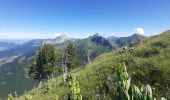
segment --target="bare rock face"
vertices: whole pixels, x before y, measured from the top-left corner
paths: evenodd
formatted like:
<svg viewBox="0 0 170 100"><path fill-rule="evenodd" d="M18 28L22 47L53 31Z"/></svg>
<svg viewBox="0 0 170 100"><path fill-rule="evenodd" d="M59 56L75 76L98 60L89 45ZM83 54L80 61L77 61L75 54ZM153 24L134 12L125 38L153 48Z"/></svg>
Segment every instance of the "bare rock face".
<svg viewBox="0 0 170 100"><path fill-rule="evenodd" d="M112 44L109 42L110 41L105 38L101 36L97 33L93 36L92 35L92 39L91 40L98 45L107 46L111 48L112 48Z"/></svg>
<svg viewBox="0 0 170 100"><path fill-rule="evenodd" d="M59 36L53 39L52 39L45 41L46 43L53 44L57 44L62 43L69 40L71 40L73 39L69 37L63 34Z"/></svg>

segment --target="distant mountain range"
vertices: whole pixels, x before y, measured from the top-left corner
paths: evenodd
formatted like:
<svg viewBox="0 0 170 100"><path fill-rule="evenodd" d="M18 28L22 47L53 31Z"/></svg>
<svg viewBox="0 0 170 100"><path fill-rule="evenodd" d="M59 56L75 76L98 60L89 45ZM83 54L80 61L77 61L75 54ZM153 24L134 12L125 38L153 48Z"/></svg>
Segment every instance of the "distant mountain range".
<svg viewBox="0 0 170 100"><path fill-rule="evenodd" d="M53 44L53 45L61 43L65 42L63 41L71 40L71 38L70 38L65 35L60 35L62 36L59 36L53 39L38 39L32 40L23 44L17 45L14 46L7 50L1 51L0 52L0 58L4 57L17 56L23 55L29 52L34 51L45 43L49 44ZM4 45L8 43L4 42Z"/></svg>
<svg viewBox="0 0 170 100"><path fill-rule="evenodd" d="M5 42L18 44L22 44L27 42L31 40L29 39L0 39L0 42Z"/></svg>
<svg viewBox="0 0 170 100"><path fill-rule="evenodd" d="M0 58L5 57L18 56L23 55L29 52L34 51L38 48L45 43L55 45L63 43L66 41L73 41L80 40L82 39L77 39L71 38L65 35L61 35L53 39L38 39L32 40L23 44L18 45L20 44L18 44L5 42L0 42ZM117 37L111 36L107 38L105 38L97 33L96 35L95 33L95 35L88 37L92 39L90 40L98 45L109 46L111 49L112 47L112 45L116 45L121 47L137 40L138 39L143 39L147 37L137 34L135 34L131 36L127 37L119 37L121 38Z"/></svg>

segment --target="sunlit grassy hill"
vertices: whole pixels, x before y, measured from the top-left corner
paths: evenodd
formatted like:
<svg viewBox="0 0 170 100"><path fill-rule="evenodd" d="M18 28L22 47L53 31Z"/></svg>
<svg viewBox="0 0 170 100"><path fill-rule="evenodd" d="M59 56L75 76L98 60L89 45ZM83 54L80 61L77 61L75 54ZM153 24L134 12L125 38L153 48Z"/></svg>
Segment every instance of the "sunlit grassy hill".
<svg viewBox="0 0 170 100"><path fill-rule="evenodd" d="M132 81L132 84L137 84L135 85L140 86L143 84L150 84L152 87L154 96L158 98L162 97L162 96L169 100L170 98L170 31L166 31L159 35L154 36L146 39L142 41L136 46L134 50L129 51L125 49L124 53L119 53L119 51L115 52L106 53L101 55L95 59L95 60L88 64L84 67L80 67L76 69L75 69L70 73L77 73L79 76L80 85L81 93L83 97L84 100L97 100L95 99L104 100L111 100L109 99L115 100L117 95L116 90L117 85L116 84L116 68L120 62L125 62L128 72L131 77ZM46 88L39 88L37 87L28 92L20 97L19 99L24 100L29 97L33 100L54 100L55 96L59 96L59 99L66 99L69 89L69 85L63 83L62 76L60 76L55 78L55 82L52 83L52 88L51 92L47 92Z"/></svg>

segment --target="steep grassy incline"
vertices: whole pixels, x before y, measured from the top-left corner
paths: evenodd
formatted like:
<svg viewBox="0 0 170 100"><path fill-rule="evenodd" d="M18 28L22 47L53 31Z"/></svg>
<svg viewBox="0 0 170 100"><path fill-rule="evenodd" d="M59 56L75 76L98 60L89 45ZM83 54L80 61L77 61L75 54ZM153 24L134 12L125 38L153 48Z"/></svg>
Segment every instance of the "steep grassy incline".
<svg viewBox="0 0 170 100"><path fill-rule="evenodd" d="M126 63L128 72L131 77L132 81L132 84L137 84L135 85L140 86L143 84L150 84L152 87L154 96L158 98L163 96L167 99L169 100L170 98L170 88L169 90L170 84L170 31L167 31L159 35L155 36L154 36L143 41L135 47L135 50L129 51L128 50L123 53L116 52L112 52L104 54L98 57L92 62L84 67L81 67L76 69L71 72L79 74L80 87L82 96L84 100L94 100L98 99L103 100L111 100L109 99L115 100L116 98L116 68L120 62L124 62ZM46 92L47 88L35 88L31 91L20 97L21 100L25 100L26 96L27 98L29 97L33 100L54 100L55 96L55 95L59 95L59 99L66 99L68 93L69 87L67 84L63 84L62 77L62 76L56 78L52 85L52 89L51 92Z"/></svg>

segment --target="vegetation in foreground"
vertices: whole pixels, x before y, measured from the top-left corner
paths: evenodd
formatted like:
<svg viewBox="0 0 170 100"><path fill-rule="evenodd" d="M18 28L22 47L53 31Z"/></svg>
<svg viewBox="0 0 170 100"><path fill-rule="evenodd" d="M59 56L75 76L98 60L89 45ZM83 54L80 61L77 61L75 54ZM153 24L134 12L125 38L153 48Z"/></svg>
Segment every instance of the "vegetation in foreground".
<svg viewBox="0 0 170 100"><path fill-rule="evenodd" d="M161 97L165 97L166 99L170 99L170 91L169 87L170 83L169 76L170 78L170 64L169 60L170 56L170 31L167 31L162 34L155 36L154 36L143 41L141 43L134 47L134 50L128 49L124 49L124 53L116 52L112 52L104 54L96 58L95 60L88 64L84 67L80 67L75 69L70 72L73 73L78 73L79 77L78 78L80 84L81 94L83 99L93 99L91 100L100 99L106 100L110 99L114 99L115 100L118 94L117 90L118 84L116 84L117 80L117 70L116 70L119 65L120 62L124 62L127 67L128 72L131 77L131 84L136 84L138 88L139 87L140 87L147 84L151 85L153 97L160 99ZM30 91L19 98L19 99L24 100L28 98L26 97L29 97L33 100L52 100L56 97L59 99L66 99L68 98L68 94L70 90L70 85L64 83L62 76L59 76L49 83L53 83L50 85L54 88L51 88L50 92L47 92L47 88L43 85L45 87L39 88L35 88ZM44 84L48 84L48 81L44 83Z"/></svg>

